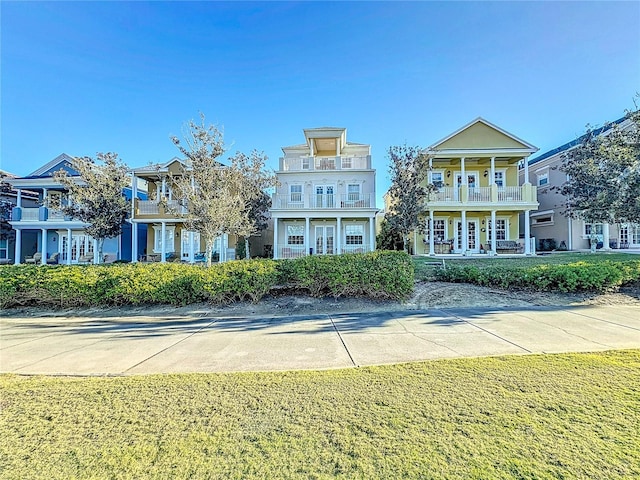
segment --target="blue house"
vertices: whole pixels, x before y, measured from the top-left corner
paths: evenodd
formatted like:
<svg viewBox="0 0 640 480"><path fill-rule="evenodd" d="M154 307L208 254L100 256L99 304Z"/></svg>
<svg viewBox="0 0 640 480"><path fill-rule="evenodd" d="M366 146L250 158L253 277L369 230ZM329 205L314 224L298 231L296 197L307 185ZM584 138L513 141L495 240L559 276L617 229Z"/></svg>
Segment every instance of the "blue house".
<svg viewBox="0 0 640 480"><path fill-rule="evenodd" d="M62 264L89 263L97 263L97 242L84 231L89 224L64 216L62 212L46 206L48 201L57 196L55 204L64 204L68 199L68 191L52 177L55 172L63 169L72 177L80 175L71 167L72 157L63 153L26 177L8 178L8 182L16 192L16 205L12 212L10 224L15 231L15 250L14 255L15 263ZM107 262L118 260L132 260L132 224L127 222L123 224L123 231L118 237L106 239L103 246L103 253ZM26 206L23 200L22 190L37 193L39 206ZM139 229L138 240L143 249L146 244L146 229L135 227ZM122 194L131 200L132 193L130 188L125 188Z"/></svg>

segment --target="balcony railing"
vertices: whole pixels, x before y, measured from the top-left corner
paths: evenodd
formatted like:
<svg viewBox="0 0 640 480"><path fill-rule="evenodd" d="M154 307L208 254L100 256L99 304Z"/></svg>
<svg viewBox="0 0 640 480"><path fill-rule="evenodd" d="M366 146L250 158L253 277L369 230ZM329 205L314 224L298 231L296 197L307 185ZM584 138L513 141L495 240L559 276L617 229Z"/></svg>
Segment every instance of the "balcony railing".
<svg viewBox="0 0 640 480"><path fill-rule="evenodd" d="M138 211L139 215L156 215L160 213L160 206L157 202L153 201L143 200L137 200Z"/></svg>
<svg viewBox="0 0 640 480"><path fill-rule="evenodd" d="M21 219L23 221L38 221L39 219L39 208L21 208L22 212Z"/></svg>
<svg viewBox="0 0 640 480"><path fill-rule="evenodd" d="M522 187L502 187L498 189L498 201L501 202L522 201Z"/></svg>
<svg viewBox="0 0 640 480"><path fill-rule="evenodd" d="M430 195L429 203L503 203L507 204L515 202L531 201L536 202L535 197L527 200L523 194L523 186L518 186L500 187L495 185L487 187L470 187L466 186L458 187L440 187L437 192Z"/></svg>
<svg viewBox="0 0 640 480"><path fill-rule="evenodd" d="M137 200L137 215L182 215L187 213L187 207L180 205L179 200L170 200L166 202L166 207L163 205L153 200Z"/></svg>
<svg viewBox="0 0 640 480"><path fill-rule="evenodd" d="M278 259L284 259L299 258L308 255L309 253L303 245L290 245L278 247ZM370 245L342 245L340 248L340 253L344 254L353 253L367 253L371 251ZM338 252L335 244L333 245L334 251L332 254L338 254Z"/></svg>
<svg viewBox="0 0 640 480"><path fill-rule="evenodd" d="M304 195L300 193L293 193L289 195L284 194L274 195L272 200L272 209L291 209L295 210L312 209L352 209L371 208L375 207L375 201L373 193L359 194L310 194Z"/></svg>
<svg viewBox="0 0 640 480"><path fill-rule="evenodd" d="M318 171L335 170L364 169L371 169L371 158L369 154L366 156L339 156L321 157L317 156L313 157L281 158L281 171L307 171L320 170Z"/></svg>

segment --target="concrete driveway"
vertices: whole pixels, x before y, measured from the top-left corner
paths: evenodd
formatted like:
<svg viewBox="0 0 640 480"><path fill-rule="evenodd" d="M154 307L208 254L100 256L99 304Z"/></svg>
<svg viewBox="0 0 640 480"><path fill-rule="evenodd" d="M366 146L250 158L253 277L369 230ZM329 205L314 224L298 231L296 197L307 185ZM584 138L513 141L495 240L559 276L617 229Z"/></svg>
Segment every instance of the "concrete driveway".
<svg viewBox="0 0 640 480"><path fill-rule="evenodd" d="M188 316L92 318L62 317L34 318L0 317L0 372L21 374L116 375L187 372L212 372L342 368L446 358L517 354L597 351L612 349L640 348L640 306L582 306L578 307L543 307L508 309L489 309L469 308L373 313L256 317L208 317Z"/></svg>

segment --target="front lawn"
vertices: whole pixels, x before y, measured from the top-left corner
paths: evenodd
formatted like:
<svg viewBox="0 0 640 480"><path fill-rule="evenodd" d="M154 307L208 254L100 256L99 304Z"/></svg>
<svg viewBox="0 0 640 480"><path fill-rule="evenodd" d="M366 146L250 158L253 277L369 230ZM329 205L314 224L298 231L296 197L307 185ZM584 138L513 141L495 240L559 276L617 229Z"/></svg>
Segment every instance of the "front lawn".
<svg viewBox="0 0 640 480"><path fill-rule="evenodd" d="M10 479L39 478L350 478L462 478L467 479L636 478L640 477L640 350L607 353L463 359L336 371L228 374L171 375L107 378L69 378L0 376L0 477Z"/></svg>

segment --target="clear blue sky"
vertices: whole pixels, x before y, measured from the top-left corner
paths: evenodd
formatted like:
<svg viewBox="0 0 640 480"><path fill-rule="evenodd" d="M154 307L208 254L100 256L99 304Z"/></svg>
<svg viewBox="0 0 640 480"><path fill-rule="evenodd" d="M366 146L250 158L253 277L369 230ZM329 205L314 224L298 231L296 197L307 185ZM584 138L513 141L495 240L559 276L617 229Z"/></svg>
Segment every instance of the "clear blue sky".
<svg viewBox="0 0 640 480"><path fill-rule="evenodd" d="M115 151L131 167L166 161L178 153L168 136L181 133L184 122L205 112L208 121L222 126L230 152L260 149L270 157L269 167L275 168L282 147L303 142L302 128L325 126L347 127L350 141L371 144L379 199L389 186L386 153L388 146L406 143L426 147L477 117L483 117L540 148L540 154L582 134L587 123L596 124L621 117L640 87L640 2L411 2L302 3L126 2L1 2L1 125L0 168L24 176L63 152L73 155L93 155L100 151Z"/></svg>

